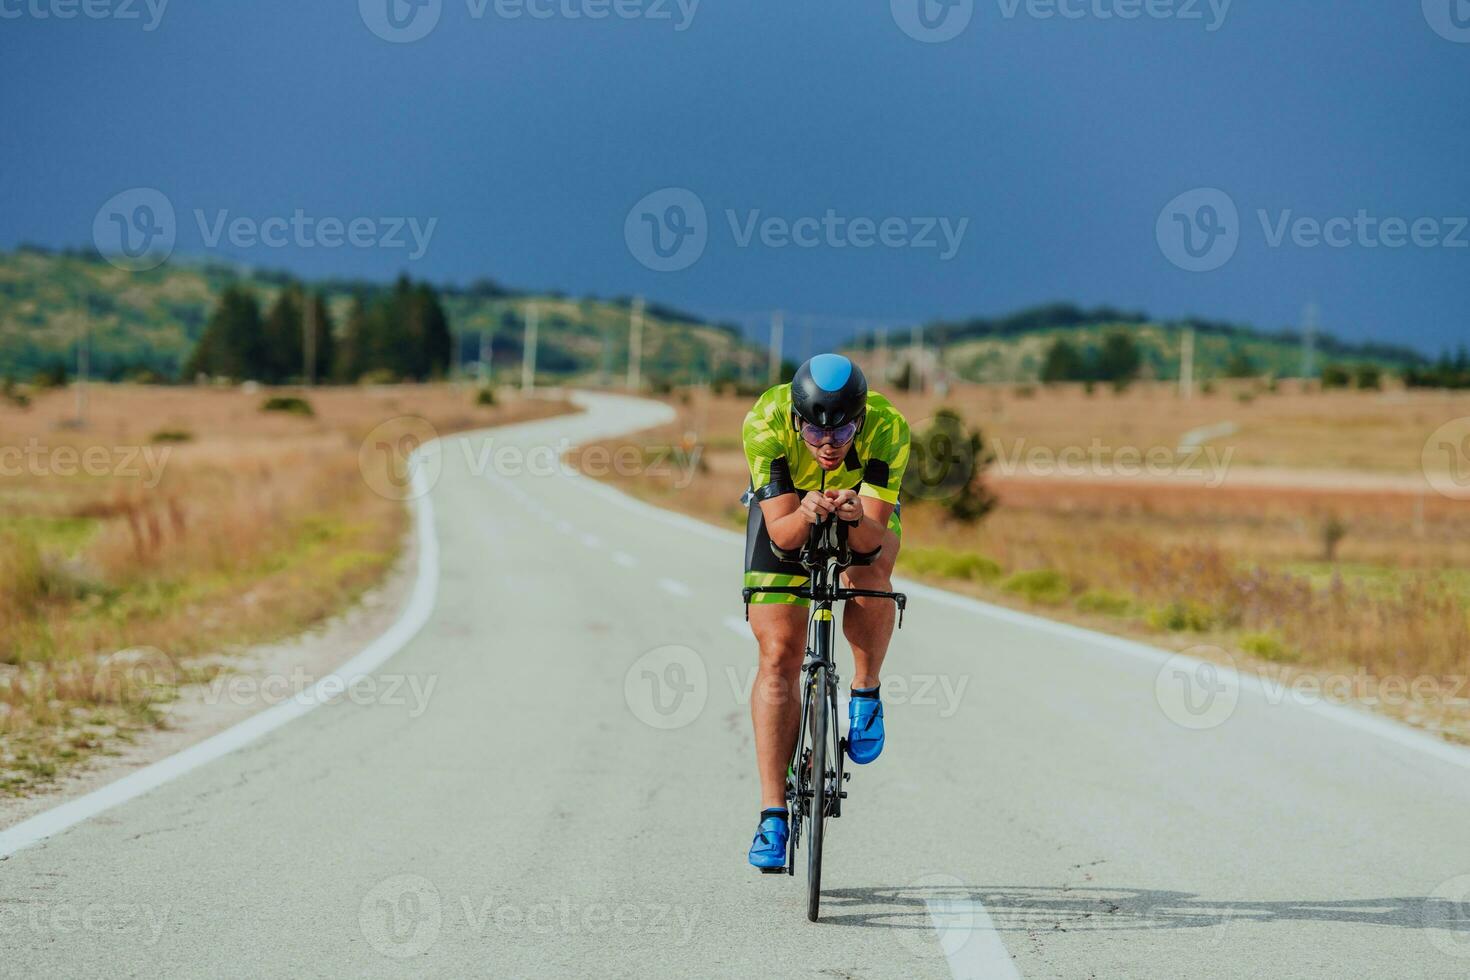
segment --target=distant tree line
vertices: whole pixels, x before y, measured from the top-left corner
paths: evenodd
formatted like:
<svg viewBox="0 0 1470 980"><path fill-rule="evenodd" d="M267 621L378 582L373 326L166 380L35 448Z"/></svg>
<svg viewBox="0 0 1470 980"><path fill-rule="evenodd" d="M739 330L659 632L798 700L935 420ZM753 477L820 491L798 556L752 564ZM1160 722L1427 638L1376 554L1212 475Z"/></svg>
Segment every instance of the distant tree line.
<svg viewBox="0 0 1470 980"><path fill-rule="evenodd" d="M253 290L239 283L226 286L184 370L185 377L205 375L275 384L304 379L308 370L308 337L314 342L313 380L354 382L366 376L422 381L448 373L453 345L448 320L433 287L400 277L393 289L369 298L360 293L354 298L341 332L336 330L322 292L309 292L297 282L286 283L264 314Z"/></svg>
<svg viewBox="0 0 1470 980"><path fill-rule="evenodd" d="M953 321L936 321L922 327L922 337L926 342L943 346L961 340L1013 337L1043 330L1114 324L1139 324L1156 322L1175 329L1191 328L1198 334L1271 341L1293 345L1301 344L1302 334L1291 328L1275 331L1262 330L1249 325L1197 317L1168 321L1155 321L1144 310L1129 310L1106 306L1088 308L1064 301L1031 307L997 317L976 317ZM1369 359L1407 366L1424 364L1423 354L1407 346L1373 342L1348 342L1320 332L1314 339L1317 348L1323 355L1341 359ZM876 344L875 334L864 334L855 341L860 346L871 347Z"/></svg>
<svg viewBox="0 0 1470 980"><path fill-rule="evenodd" d="M1452 357L1447 351L1436 361L1430 365L1408 369L1404 374L1405 384L1410 387L1425 387L1455 389L1463 389L1470 388L1470 352L1462 345Z"/></svg>

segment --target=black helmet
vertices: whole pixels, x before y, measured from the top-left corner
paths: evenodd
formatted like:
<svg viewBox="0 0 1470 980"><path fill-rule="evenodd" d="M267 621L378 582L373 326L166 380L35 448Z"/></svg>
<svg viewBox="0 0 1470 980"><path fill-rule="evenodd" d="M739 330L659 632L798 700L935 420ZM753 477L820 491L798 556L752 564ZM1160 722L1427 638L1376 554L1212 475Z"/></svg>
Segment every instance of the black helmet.
<svg viewBox="0 0 1470 980"><path fill-rule="evenodd" d="M832 428L860 418L866 410L868 386L861 369L848 358L839 354L825 353L813 357L801 365L793 377L791 391L793 409L802 420L825 428Z"/></svg>

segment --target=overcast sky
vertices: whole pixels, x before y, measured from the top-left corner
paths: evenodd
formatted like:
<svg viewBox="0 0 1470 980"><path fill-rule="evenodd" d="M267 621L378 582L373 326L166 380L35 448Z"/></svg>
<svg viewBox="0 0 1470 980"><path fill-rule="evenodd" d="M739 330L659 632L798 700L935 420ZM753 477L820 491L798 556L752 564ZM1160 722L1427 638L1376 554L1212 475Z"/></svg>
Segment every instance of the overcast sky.
<svg viewBox="0 0 1470 980"><path fill-rule="evenodd" d="M138 209L138 187L157 192L172 210L176 255L213 255L304 274L388 277L402 271L446 282L489 276L512 285L606 295L632 293L713 315L753 314L769 309L891 323L997 312L1057 299L1286 326L1314 299L1326 327L1346 337L1407 341L1432 352L1470 336L1470 5L1460 0L1236 0L948 0L734 2L658 0L256 0L0 0L0 244L80 245L108 233L157 233L168 216Z"/></svg>

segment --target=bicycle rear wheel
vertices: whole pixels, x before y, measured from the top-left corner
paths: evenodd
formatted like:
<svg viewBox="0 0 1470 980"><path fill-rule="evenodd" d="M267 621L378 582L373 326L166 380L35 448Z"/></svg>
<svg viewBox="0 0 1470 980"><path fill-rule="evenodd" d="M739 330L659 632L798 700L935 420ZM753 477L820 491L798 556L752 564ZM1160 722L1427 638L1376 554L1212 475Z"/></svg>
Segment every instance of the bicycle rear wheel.
<svg viewBox="0 0 1470 980"><path fill-rule="evenodd" d="M816 922L819 915L824 823L827 810L826 775L829 718L828 673L826 667L818 667L812 674L809 708L809 730L813 733L811 751L811 793L808 832L808 920Z"/></svg>

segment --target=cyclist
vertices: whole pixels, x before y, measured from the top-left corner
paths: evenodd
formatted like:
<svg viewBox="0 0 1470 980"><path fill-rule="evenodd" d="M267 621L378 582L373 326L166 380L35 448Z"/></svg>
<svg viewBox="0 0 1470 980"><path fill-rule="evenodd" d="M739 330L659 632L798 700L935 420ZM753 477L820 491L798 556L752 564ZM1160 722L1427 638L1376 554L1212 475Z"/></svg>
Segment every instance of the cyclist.
<svg viewBox="0 0 1470 980"><path fill-rule="evenodd" d="M827 352L802 363L791 383L774 386L760 397L744 419L742 437L751 475L745 563L745 586L802 585L808 580L802 565L776 557L770 544L794 553L806 542L811 525L833 514L850 525L848 543L855 556L867 559L881 549L871 564L850 566L843 574L849 587L887 591L900 544L899 491L909 454L909 424L885 396L870 391L862 371L847 357ZM750 626L760 648L751 709L763 807L748 860L759 869L784 866L789 832L784 782L800 724L800 672L805 650L808 600L789 595L756 594L749 611ZM878 677L896 620L892 601L857 598L845 604L842 629L854 653L854 671L849 710L848 754L856 764L869 764L881 754L885 735Z"/></svg>

